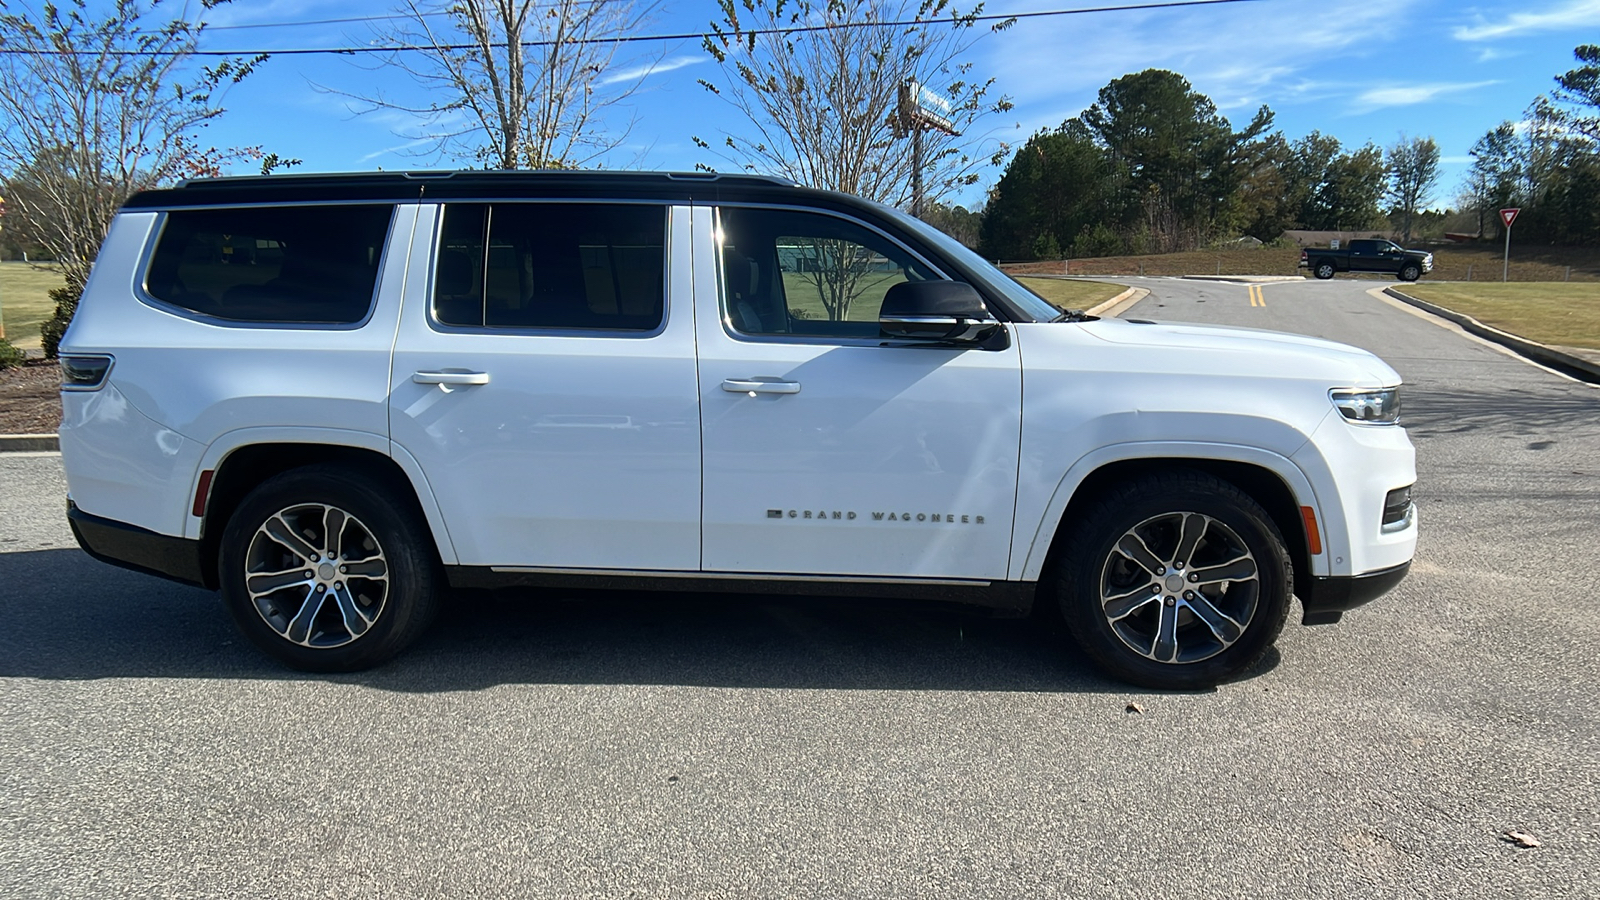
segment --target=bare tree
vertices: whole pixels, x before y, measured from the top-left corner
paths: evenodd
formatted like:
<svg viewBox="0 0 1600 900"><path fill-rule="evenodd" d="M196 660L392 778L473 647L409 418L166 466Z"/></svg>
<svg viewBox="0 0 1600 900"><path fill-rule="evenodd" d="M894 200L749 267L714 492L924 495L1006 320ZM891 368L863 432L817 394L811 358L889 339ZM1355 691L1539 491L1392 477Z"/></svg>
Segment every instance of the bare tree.
<svg viewBox="0 0 1600 900"><path fill-rule="evenodd" d="M191 56L204 25L180 14L165 22L149 22L161 3L117 0L98 14L83 0L74 0L64 8L48 3L36 14L29 10L0 13L0 93L0 178L6 183L7 226L21 240L40 245L60 268L67 286L58 294L56 316L44 326L46 349L50 354L67 326L94 259L119 206L131 193L186 177L218 174L225 164L262 156L260 148L203 149L197 133L225 111L218 103L222 90L248 75L266 56L228 60L196 70ZM272 155L265 160L266 168L286 162ZM205 0L207 10L226 0Z"/></svg>
<svg viewBox="0 0 1600 900"><path fill-rule="evenodd" d="M653 13L654 3L628 0L457 0L443 7L404 0L400 23L379 33L386 42L415 48L386 55L380 65L404 70L422 90L425 98L419 103L384 94L365 95L336 91L361 103L358 113L392 110L416 117L419 133L397 132L426 146L429 153L469 159L492 169L572 168L590 164L626 139L627 129L611 130L604 114L634 93L649 65L622 74L614 71L620 38Z"/></svg>
<svg viewBox="0 0 1600 900"><path fill-rule="evenodd" d="M1399 141L1389 149L1387 163L1390 182L1388 197L1394 209L1402 214L1404 241L1410 242L1413 218L1419 209L1431 201L1431 193L1439 179L1440 150L1433 138L1406 138L1403 134Z"/></svg>
<svg viewBox="0 0 1600 900"><path fill-rule="evenodd" d="M927 134L922 163L926 201L935 201L957 188L977 182L980 163L997 164L1009 149L999 142L972 135L972 126L987 114L1011 109L1008 98L990 98L993 80L976 79L961 57L977 37L975 17L982 7L960 14L945 0L719 0L720 17L703 46L723 67L723 83L699 82L727 100L752 123L749 137L724 135L722 155L745 169L782 175L804 185L847 192L897 206L909 200L913 178L912 141L900 138L897 111L901 86L913 81L950 103L947 117L962 135ZM710 143L695 136L696 145L709 149Z"/></svg>

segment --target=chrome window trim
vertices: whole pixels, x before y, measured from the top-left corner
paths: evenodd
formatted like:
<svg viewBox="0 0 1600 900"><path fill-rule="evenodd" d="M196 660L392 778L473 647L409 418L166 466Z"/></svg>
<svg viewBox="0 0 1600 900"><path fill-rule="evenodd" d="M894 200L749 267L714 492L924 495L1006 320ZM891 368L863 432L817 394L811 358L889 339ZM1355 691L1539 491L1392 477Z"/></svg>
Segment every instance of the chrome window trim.
<svg viewBox="0 0 1600 900"><path fill-rule="evenodd" d="M955 347L881 337L859 338L832 336L781 335L753 335L737 330L732 324L728 305L722 242L716 238L721 231L721 209L727 208L770 209L827 216L846 221L877 234L926 266L943 280L955 281L946 270L875 224L851 215L814 206L741 202L700 202L695 204L709 206L714 213L713 236L720 322L725 333L735 341L760 344L796 344L845 347L879 347L937 349L961 352L971 348ZM998 321L1004 328L1004 319Z"/></svg>
<svg viewBox="0 0 1600 900"><path fill-rule="evenodd" d="M383 284L383 277L394 242L396 219L403 204L369 202L356 203L285 203L251 204L248 208L291 208L334 205L390 206L391 214L382 252L377 262L377 272L365 315L357 321L345 323L239 320L205 314L158 298L148 291L148 278L155 250L162 238L171 213L198 209L211 210L247 208L242 205L223 205L203 207L184 207L158 211L160 219L153 230L153 237L146 241L135 270L140 275L133 286L134 297L143 304L162 312L201 324L230 328L261 330L322 331L357 331L368 325L375 314Z"/></svg>
<svg viewBox="0 0 1600 900"><path fill-rule="evenodd" d="M556 198L527 200L503 199L457 198L429 203L435 208L434 222L427 264L427 278L425 286L426 323L431 331L441 334L538 337L608 338L632 340L646 340L664 335L671 320L672 210L681 204L656 200L625 200ZM665 218L662 249L663 262L662 311L661 322L653 329L607 329L511 326L504 327L452 325L438 321L434 304L438 262L441 250L444 213L449 205L492 205L497 202L578 205L650 205L662 207Z"/></svg>
<svg viewBox="0 0 1600 900"><path fill-rule="evenodd" d="M992 579L928 578L891 576L813 575L752 572L732 572L688 570L647 570L526 566L489 566L494 573L517 574L628 576L671 578L821 583L933 585L981 587L995 583Z"/></svg>

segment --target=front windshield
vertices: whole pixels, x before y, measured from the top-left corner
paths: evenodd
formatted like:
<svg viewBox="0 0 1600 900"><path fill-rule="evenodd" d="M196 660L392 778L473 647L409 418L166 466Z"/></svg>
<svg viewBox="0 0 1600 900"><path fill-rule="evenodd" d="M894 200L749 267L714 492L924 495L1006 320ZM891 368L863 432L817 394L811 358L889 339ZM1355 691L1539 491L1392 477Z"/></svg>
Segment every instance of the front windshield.
<svg viewBox="0 0 1600 900"><path fill-rule="evenodd" d="M985 288L1002 295L1013 305L1036 322L1050 322L1062 312L994 266L963 244L936 228L897 209L884 207L885 211L906 227L964 265Z"/></svg>

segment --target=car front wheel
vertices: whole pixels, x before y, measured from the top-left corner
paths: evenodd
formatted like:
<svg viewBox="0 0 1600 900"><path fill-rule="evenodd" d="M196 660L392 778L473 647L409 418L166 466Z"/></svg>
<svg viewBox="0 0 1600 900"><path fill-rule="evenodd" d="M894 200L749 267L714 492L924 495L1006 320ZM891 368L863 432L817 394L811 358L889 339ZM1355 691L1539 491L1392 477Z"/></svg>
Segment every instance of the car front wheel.
<svg viewBox="0 0 1600 900"><path fill-rule="evenodd" d="M258 647L292 668L322 672L354 671L383 663L414 641L428 627L437 606L436 596L442 578L426 525L416 511L393 500L383 485L350 468L313 465L271 477L246 496L225 527L219 557L222 596L240 630Z"/></svg>
<svg viewBox="0 0 1600 900"><path fill-rule="evenodd" d="M1407 264L1401 268L1398 274L1398 278L1403 281L1410 282L1416 281L1420 278L1421 272L1419 265L1414 264Z"/></svg>
<svg viewBox="0 0 1600 900"><path fill-rule="evenodd" d="M1292 569L1283 539L1267 513L1250 497L1230 483L1199 472L1179 471L1140 478L1120 485L1100 498L1071 533L1058 572L1057 593L1067 626L1083 650L1108 673L1134 684L1168 691L1207 688L1243 672L1260 661L1282 631L1292 596Z"/></svg>

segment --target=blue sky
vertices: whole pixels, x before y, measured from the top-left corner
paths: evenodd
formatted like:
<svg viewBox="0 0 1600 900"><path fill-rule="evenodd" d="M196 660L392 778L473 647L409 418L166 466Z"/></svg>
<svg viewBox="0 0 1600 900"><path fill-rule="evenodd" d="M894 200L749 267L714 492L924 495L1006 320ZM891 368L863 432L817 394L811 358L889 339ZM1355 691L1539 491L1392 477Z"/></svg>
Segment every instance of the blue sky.
<svg viewBox="0 0 1600 900"><path fill-rule="evenodd" d="M1318 129L1349 145L1393 143L1401 134L1434 136L1446 163L1436 201L1448 204L1457 194L1473 141L1502 120L1517 119L1535 96L1553 89L1552 77L1573 67L1572 48L1581 43L1600 43L1600 0L1547 0L1475 4L1436 0L1394 0L1365 4L1330 3L1325 0L1263 0L1253 3L1184 9L1131 11L1024 20L1002 33L986 35L969 51L977 72L991 74L1017 107L984 123L985 140L1019 143L1040 127L1055 126L1093 102L1098 89L1113 78L1154 66L1182 73L1239 126L1263 103L1277 112L1276 126L1292 139ZM414 124L393 113L354 115L349 101L316 86L361 94L377 88L402 94L413 89L399 72L367 69L342 57L279 56L225 96L229 114L208 130L205 142L221 146L262 144L271 152L304 160L302 170L336 171L450 166L415 140ZM736 111L696 83L722 74L692 40L642 49L636 58L618 58L619 68L654 67L615 124L634 120L627 141L606 160L607 165L682 170L700 162L729 167L690 142L691 134L711 139L743 128ZM389 13L394 4L382 0L350 0L337 4L299 0L237 0L207 16L212 25L274 23ZM214 30L204 40L208 49L360 45L376 38L367 24ZM654 33L704 30L717 9L710 0L667 0L639 30ZM1016 12L1102 4L1048 0L991 0L985 12Z"/></svg>

